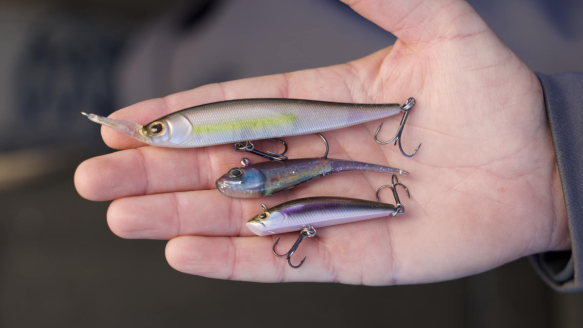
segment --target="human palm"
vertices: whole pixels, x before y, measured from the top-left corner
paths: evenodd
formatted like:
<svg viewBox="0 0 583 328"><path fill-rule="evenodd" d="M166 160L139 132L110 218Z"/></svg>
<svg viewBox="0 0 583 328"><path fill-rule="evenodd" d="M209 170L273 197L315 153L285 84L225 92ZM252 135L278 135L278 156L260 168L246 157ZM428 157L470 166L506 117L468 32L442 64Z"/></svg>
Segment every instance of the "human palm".
<svg viewBox="0 0 583 328"><path fill-rule="evenodd" d="M261 211L261 202L270 207L295 198L315 196L339 196L374 200L377 187L391 182L387 174L350 172L333 175L263 199L236 199L223 196L215 189L214 180L233 167L240 166L241 153L234 152L231 145L192 149L168 149L148 147L106 128L102 130L105 142L112 147L126 150L91 159L79 166L75 179L79 194L91 200L115 200L108 211L108 221L113 232L124 238L169 239L166 254L169 264L179 271L216 278L270 282L289 281L335 281L345 283L382 285L438 281L477 273L529 254L567 248L569 243L563 201L541 88L536 76L496 37L469 5L460 1L361 1L350 4L356 11L395 34L399 38L394 45L362 59L342 65L209 85L163 98L146 101L118 111L112 117L146 123L174 111L209 102L242 98L295 98L358 103L402 103L410 96L417 100L403 131L403 149L411 153L420 141L424 144L414 158L403 157L396 146L375 144L373 137L379 121L324 133L330 144L330 158L348 159L402 168L412 173L400 180L411 190L411 200L401 195L406 211L403 215L319 229L316 237L304 240L292 261L296 263L306 255L307 260L300 270L289 269L287 261L274 257L270 250L277 237L259 237L252 234L243 224ZM317 136L308 135L286 138L290 158L319 157L325 149ZM387 118L379 139L389 139L395 131L399 117ZM283 236L278 246L280 252L286 251L297 237L297 232ZM390 192L381 193L381 201L393 201ZM258 142L258 148L277 147L267 142Z"/></svg>

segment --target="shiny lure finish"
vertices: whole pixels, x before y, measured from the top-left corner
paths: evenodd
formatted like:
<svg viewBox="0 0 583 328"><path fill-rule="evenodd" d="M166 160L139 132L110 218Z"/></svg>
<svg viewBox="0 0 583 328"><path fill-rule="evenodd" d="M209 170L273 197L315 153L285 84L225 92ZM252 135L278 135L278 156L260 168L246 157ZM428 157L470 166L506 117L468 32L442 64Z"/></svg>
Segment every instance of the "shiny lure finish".
<svg viewBox="0 0 583 328"><path fill-rule="evenodd" d="M324 158L307 158L303 159L293 159L252 164L245 167L234 168L216 180L216 188L224 195L237 198L257 198L267 196L299 185L321 177L335 173L351 171L362 171L397 174L402 176L409 175L407 171L401 169L378 165L359 162Z"/></svg>
<svg viewBox="0 0 583 328"><path fill-rule="evenodd" d="M246 223L247 228L257 235L262 236L277 234L295 231L300 231L300 236L288 252L284 254L277 253L275 249L280 239L275 242L272 248L274 255L287 258L289 265L293 268L298 268L304 263L305 257L298 266L291 263L291 257L305 238L316 236L316 228L348 223L389 216L394 217L405 212L405 208L401 203L395 187L402 186L410 197L407 187L399 182L397 176L392 175L392 185L381 186L376 192L377 202L365 200L339 197L315 197L298 199L286 202L269 209L262 203L263 211ZM380 202L379 193L384 187L392 190L396 205Z"/></svg>
<svg viewBox="0 0 583 328"><path fill-rule="evenodd" d="M246 223L247 228L257 235L263 236L298 231L305 227L310 227L319 228L328 226L348 223L389 216L394 214L397 210L395 205L379 202L357 199L337 197L312 197L298 199L283 203L272 208L266 210L253 218Z"/></svg>
<svg viewBox="0 0 583 328"><path fill-rule="evenodd" d="M182 148L200 147L313 133L342 128L391 116L403 112L407 113L403 106L398 104L357 104L295 99L248 99L232 100L206 104L185 109L160 118L144 126L130 121L112 119L93 114L82 113L93 121L111 128L123 134L150 145L159 147Z"/></svg>

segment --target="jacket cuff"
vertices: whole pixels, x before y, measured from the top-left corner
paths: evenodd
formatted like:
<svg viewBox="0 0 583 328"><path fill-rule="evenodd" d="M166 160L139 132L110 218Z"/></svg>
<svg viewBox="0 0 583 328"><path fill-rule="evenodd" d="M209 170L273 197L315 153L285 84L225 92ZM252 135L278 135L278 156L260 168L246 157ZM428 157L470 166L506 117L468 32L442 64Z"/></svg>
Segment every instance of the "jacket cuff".
<svg viewBox="0 0 583 328"><path fill-rule="evenodd" d="M572 244L571 251L536 254L530 257L531 262L539 275L555 290L565 292L583 291L583 147L583 73L565 73L552 75L537 74L543 90L544 98L561 181Z"/></svg>

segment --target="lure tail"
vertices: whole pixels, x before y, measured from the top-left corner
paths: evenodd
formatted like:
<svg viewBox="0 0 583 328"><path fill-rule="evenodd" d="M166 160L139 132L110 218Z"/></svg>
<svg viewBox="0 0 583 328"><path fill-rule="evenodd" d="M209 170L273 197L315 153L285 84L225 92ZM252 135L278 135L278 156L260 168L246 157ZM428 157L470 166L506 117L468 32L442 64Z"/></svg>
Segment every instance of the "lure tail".
<svg viewBox="0 0 583 328"><path fill-rule="evenodd" d="M360 162L330 159L328 159L331 170L328 174L332 173L336 173L344 171L363 171L381 173L385 173L394 174L398 175L403 176L409 175L409 172L398 168Z"/></svg>
<svg viewBox="0 0 583 328"><path fill-rule="evenodd" d="M108 127L118 132L137 140L142 142L147 143L147 138L141 133L143 126L137 123L131 121L111 119L109 118L94 114L88 114L84 112L80 112L90 120L94 122Z"/></svg>

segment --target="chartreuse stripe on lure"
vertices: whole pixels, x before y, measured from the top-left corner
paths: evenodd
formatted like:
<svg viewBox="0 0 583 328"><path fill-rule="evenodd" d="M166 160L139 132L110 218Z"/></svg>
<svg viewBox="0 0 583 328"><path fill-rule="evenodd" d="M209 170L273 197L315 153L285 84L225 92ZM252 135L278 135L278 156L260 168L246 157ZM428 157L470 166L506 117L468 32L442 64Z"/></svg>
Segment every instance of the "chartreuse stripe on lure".
<svg viewBox="0 0 583 328"><path fill-rule="evenodd" d="M286 114L272 117L265 117L252 120L246 120L229 122L215 123L205 125L193 126L193 133L200 135L246 129L258 130L267 129L274 127L283 127L291 125L297 120L297 114Z"/></svg>
<svg viewBox="0 0 583 328"><path fill-rule="evenodd" d="M249 165L245 167L234 168L219 178L216 182L217 189L223 194L231 197L242 198L256 198L270 195L330 174L348 171L363 171L396 174L403 176L408 175L407 171L401 169L384 166L353 161L340 160L324 158L307 158L305 159L293 159L280 161L264 162Z"/></svg>
<svg viewBox="0 0 583 328"><path fill-rule="evenodd" d="M218 102L188 108L165 116L143 126L131 121L112 119L93 114L84 113L90 120L109 127L123 134L150 145L160 147L183 148L200 147L213 145L307 134L342 128L395 115L402 111L402 106L398 104L355 104L293 99L244 99Z"/></svg>

